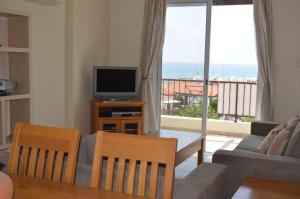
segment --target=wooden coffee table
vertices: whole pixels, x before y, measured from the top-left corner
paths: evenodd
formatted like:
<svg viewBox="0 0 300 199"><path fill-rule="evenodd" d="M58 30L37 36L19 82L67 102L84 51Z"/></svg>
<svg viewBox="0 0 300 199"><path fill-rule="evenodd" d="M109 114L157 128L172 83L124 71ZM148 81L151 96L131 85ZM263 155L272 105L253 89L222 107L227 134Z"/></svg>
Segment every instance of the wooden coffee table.
<svg viewBox="0 0 300 199"><path fill-rule="evenodd" d="M178 142L177 143L177 149L175 161L175 166L177 166L188 158L192 156L193 154L198 153L198 165L202 163L204 159L204 155L205 141L206 135L202 134L203 133L183 132L179 131L167 130L162 129L159 133L153 134L156 136L167 138L177 138Z"/></svg>
<svg viewBox="0 0 300 199"><path fill-rule="evenodd" d="M300 183L296 183L279 181L265 179L253 177L247 177L242 184L233 197L233 199L266 199L270 198L283 199L299 199L300 197Z"/></svg>

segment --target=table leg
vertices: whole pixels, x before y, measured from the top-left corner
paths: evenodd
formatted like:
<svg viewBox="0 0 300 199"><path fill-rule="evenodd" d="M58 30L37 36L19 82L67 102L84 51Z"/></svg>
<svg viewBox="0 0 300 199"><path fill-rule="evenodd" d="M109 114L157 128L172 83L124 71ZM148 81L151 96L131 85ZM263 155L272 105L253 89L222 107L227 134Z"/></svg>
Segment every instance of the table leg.
<svg viewBox="0 0 300 199"><path fill-rule="evenodd" d="M198 152L198 165L199 165L204 162L204 157L205 145L206 139L205 138L201 140L201 148Z"/></svg>

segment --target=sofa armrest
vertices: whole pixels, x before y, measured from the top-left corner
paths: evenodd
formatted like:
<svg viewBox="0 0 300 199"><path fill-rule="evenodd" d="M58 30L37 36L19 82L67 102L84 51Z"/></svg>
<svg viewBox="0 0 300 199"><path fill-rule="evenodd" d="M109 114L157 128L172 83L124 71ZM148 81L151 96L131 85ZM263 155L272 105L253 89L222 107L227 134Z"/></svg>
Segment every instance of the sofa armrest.
<svg viewBox="0 0 300 199"><path fill-rule="evenodd" d="M226 166L224 165L209 163L202 163L187 176L174 185L173 199L178 199L186 198L193 199L215 199L224 198L224 186L225 180ZM188 198L187 196L188 193Z"/></svg>
<svg viewBox="0 0 300 199"><path fill-rule="evenodd" d="M224 164L230 167L228 169L233 169L237 172L247 174L244 176L251 176L264 177L281 180L286 180L300 182L300 174L299 170L300 166L300 159L284 156L275 156L256 153L243 150L225 151L227 150L220 150L213 154L213 162Z"/></svg>
<svg viewBox="0 0 300 199"><path fill-rule="evenodd" d="M269 132L271 130L275 127L279 125L279 123L271 122L259 121L255 121L251 123L251 134L254 135L262 136L266 136Z"/></svg>
<svg viewBox="0 0 300 199"><path fill-rule="evenodd" d="M300 174L299 170L300 166L300 159L283 156L273 156L242 150L227 151L223 150L220 150L213 154L213 162L216 163L224 164L228 166L226 177L226 183L225 188L228 198L232 197L235 192L242 183L245 177L250 176L280 180L287 181L300 182Z"/></svg>

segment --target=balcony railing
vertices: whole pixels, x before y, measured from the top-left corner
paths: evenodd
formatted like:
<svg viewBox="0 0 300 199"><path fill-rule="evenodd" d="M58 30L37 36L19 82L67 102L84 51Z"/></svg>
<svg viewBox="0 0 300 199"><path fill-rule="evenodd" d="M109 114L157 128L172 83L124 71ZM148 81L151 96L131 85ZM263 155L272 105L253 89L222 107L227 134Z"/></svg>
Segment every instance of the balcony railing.
<svg viewBox="0 0 300 199"><path fill-rule="evenodd" d="M208 118L215 119L221 119L239 121L250 121L255 117L256 101L256 97L257 81L209 81L208 86ZM174 115L190 117L202 117L202 108L203 96L204 82L200 80L166 79L162 79L162 114L167 115Z"/></svg>

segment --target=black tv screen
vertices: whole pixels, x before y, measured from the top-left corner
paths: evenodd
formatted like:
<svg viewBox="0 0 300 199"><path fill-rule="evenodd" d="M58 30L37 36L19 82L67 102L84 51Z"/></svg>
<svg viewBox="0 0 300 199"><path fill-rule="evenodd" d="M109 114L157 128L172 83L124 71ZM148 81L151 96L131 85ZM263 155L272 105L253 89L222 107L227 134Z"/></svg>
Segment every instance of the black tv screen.
<svg viewBox="0 0 300 199"><path fill-rule="evenodd" d="M136 70L115 69L97 69L97 92L135 92L136 80Z"/></svg>
<svg viewBox="0 0 300 199"><path fill-rule="evenodd" d="M94 69L94 97L107 98L124 97L136 95L137 91L136 92L138 77L138 69L135 67L104 67L96 66Z"/></svg>

